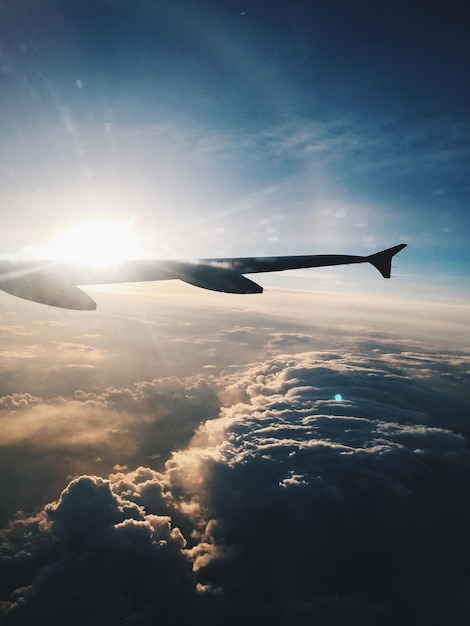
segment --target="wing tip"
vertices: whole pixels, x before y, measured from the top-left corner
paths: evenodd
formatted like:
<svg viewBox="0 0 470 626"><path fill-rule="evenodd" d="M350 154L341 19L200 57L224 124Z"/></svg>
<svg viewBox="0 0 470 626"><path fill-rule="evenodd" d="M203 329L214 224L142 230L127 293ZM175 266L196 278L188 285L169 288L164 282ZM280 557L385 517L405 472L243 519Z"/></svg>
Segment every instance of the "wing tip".
<svg viewBox="0 0 470 626"><path fill-rule="evenodd" d="M403 243L392 247L373 254L366 257L367 261L373 265L381 274L385 278L389 279L391 276L391 271L392 261L393 257L397 254L409 244Z"/></svg>

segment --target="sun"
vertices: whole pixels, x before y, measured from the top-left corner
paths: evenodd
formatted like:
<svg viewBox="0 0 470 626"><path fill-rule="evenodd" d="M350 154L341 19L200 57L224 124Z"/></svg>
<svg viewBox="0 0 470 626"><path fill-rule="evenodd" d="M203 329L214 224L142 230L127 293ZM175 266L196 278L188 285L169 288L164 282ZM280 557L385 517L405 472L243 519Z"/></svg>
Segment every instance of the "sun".
<svg viewBox="0 0 470 626"><path fill-rule="evenodd" d="M95 218L78 223L67 229L51 247L51 256L56 260L63 262L71 262L94 266L106 266L115 264L127 259L138 257L141 249L140 241L131 221L119 221L107 218Z"/></svg>

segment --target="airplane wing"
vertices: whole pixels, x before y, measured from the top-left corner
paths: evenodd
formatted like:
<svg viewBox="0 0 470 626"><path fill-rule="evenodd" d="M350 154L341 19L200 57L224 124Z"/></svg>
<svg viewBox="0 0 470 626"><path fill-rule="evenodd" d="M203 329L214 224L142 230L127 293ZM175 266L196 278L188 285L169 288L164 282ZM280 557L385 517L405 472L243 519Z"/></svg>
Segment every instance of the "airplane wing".
<svg viewBox="0 0 470 626"><path fill-rule="evenodd" d="M287 270L361 263L370 263L386 278L390 278L392 258L408 244L401 244L367 256L341 255L319 255L201 259L191 261L129 260L107 268L92 268L76 264L47 261L8 261L0 262L0 289L21 298L66 309L89 310L96 310L96 304L92 298L76 285L87 285L179 279L189 284L210 290L229 293L246 294L263 293L263 288L243 274L270 272Z"/></svg>

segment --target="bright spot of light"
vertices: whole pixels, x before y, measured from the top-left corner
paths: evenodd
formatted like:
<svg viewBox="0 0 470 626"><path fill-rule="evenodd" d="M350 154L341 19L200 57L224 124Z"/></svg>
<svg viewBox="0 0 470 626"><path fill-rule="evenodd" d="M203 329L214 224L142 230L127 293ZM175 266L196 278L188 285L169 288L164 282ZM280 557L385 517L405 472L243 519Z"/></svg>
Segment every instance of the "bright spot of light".
<svg viewBox="0 0 470 626"><path fill-rule="evenodd" d="M335 393L334 399L337 401L341 401L342 399L342 395L338 393L336 395Z"/></svg>
<svg viewBox="0 0 470 626"><path fill-rule="evenodd" d="M122 222L106 218L96 218L77 223L66 231L62 235L50 248L50 256L56 260L79 263L94 266L102 266L111 265L130 258L137 258L141 252L140 241L130 221Z"/></svg>

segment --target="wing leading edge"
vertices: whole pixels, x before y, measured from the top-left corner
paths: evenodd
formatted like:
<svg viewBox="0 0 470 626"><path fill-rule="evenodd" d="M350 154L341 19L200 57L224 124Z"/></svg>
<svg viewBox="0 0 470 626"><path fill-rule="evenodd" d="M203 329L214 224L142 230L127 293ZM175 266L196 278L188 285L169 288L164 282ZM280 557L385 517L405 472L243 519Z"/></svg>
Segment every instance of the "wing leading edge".
<svg viewBox="0 0 470 626"><path fill-rule="evenodd" d="M42 261L6 262L0 263L0 289L21 298L66 309L89 310L96 310L96 302L76 285L83 285L151 281L173 279L179 279L189 284L213 291L242 294L263 293L263 288L243 274L282 271L286 270L363 263L371 263L385 279L391 277L392 258L408 244L402 244L367 256L345 255L318 255L266 257L202 259L191 261L126 261L112 268L100 269L85 268L76 264L61 264Z"/></svg>

